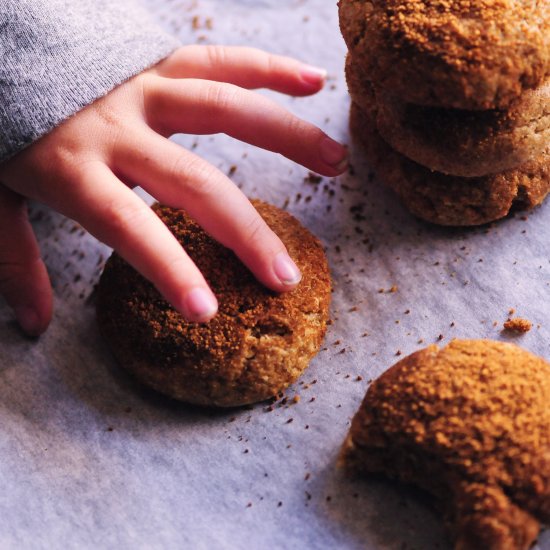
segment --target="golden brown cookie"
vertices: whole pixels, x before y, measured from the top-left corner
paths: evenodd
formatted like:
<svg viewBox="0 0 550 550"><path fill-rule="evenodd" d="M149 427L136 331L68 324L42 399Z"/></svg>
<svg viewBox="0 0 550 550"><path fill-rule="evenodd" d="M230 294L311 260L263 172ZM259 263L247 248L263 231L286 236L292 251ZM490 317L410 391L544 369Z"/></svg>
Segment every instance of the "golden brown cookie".
<svg viewBox="0 0 550 550"><path fill-rule="evenodd" d="M455 540L455 548L462 550L527 550L537 536L541 523L550 523L550 364L512 344L483 340L455 341L442 349L432 345L403 359L372 383L355 418L341 453L341 464L354 473L379 473L418 486L434 495Z"/></svg>
<svg viewBox="0 0 550 550"><path fill-rule="evenodd" d="M415 104L474 110L481 110L507 107L526 90L538 88L550 74L550 3L545 0L429 0L339 0L339 10L341 31L351 54L364 68L368 79L403 101Z"/></svg>
<svg viewBox="0 0 550 550"><path fill-rule="evenodd" d="M346 72L350 94L354 102L366 109L376 109L376 124L381 135L394 149L427 168L448 174L466 177L477 177L509 170L534 159L550 149L550 79L535 90L527 90L505 110L469 111L421 106L405 103L383 90L378 90L374 101L372 87L357 64L348 56Z"/></svg>
<svg viewBox="0 0 550 550"><path fill-rule="evenodd" d="M325 332L328 318L331 284L327 262L321 243L292 216L276 207L260 201L251 201L269 225L279 236L302 272L302 281L293 292L277 294L262 286L232 252L211 238L182 211L156 205L154 210L177 238L204 275L219 300L219 313L207 324L189 323L165 301L154 287L115 253L109 258L99 284L97 310L99 328L119 364L145 384L160 392L189 403L224 407L244 405L272 397L295 381L318 351Z"/></svg>
<svg viewBox="0 0 550 550"><path fill-rule="evenodd" d="M512 209L521 210L531 209L542 202L550 190L550 153L546 152L533 161L526 163L514 170L476 178L466 178L434 172L416 163L394 150L382 139L369 115L353 103L350 114L350 129L353 137L362 146L371 167L377 174L378 178L397 193L409 211L419 218L439 225L462 226L479 225L505 217Z"/></svg>

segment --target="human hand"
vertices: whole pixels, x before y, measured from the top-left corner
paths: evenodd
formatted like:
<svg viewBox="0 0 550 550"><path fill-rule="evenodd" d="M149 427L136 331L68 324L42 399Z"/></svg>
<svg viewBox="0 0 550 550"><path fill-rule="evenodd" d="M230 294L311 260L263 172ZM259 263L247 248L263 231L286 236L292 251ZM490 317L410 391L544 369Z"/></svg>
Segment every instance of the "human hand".
<svg viewBox="0 0 550 550"><path fill-rule="evenodd" d="M52 290L27 214L25 198L36 199L80 223L90 233L113 248L156 286L162 295L190 321L207 321L217 313L217 301L205 280L181 246L151 210L130 188L139 185L164 204L185 209L209 234L234 251L262 283L276 291L292 290L300 281L300 273L282 244L231 180L209 163L166 138L175 133L209 134L223 132L238 139L281 154L323 175L334 176L346 170L347 150L316 127L300 119L273 102L248 90L263 87L296 96L314 94L324 86L324 72L289 58L274 56L255 49L234 47L184 46L159 64L126 82L72 117L0 167L0 292L12 307L23 330L36 336L46 330L52 315Z"/></svg>

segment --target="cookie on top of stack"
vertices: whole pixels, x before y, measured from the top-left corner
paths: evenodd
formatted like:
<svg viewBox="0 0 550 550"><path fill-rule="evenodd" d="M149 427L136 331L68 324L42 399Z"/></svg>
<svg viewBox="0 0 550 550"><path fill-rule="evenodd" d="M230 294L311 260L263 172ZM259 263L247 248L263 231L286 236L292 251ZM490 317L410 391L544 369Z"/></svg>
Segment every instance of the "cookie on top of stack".
<svg viewBox="0 0 550 550"><path fill-rule="evenodd" d="M540 0L339 0L341 30L349 50L346 66L346 76L352 101L350 125L353 136L362 144L369 160L381 180L394 189L412 213L428 221L444 225L477 225L503 217L513 208L528 209L540 204L550 190L550 1Z"/></svg>

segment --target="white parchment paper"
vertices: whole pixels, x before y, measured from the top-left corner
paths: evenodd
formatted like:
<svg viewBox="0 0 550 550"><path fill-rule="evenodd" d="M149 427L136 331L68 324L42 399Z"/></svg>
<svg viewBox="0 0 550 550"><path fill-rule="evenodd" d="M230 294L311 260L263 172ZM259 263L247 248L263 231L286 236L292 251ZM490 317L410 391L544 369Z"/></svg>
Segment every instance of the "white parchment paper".
<svg viewBox="0 0 550 550"><path fill-rule="evenodd" d="M55 316L50 329L38 342L23 338L6 306L0 305L0 548L360 549L425 550L450 548L439 519L418 493L381 480L350 481L335 469L335 458L369 382L402 356L441 338L442 345L454 337L507 339L550 359L550 281L549 238L550 203L521 218L520 214L488 227L469 230L441 229L416 221L373 179L358 152L353 151L354 174L311 184L306 170L283 158L222 137L185 137L175 138L226 171L237 166L232 178L246 193L286 207L325 242L334 278L333 322L326 339L326 346L288 395L289 403L220 412L190 408L145 391L118 370L97 334L91 293L108 250L78 229L73 222L36 205L32 215L55 289ZM349 104L343 72L345 48L339 32L335 0L148 0L164 25L187 42L242 44L264 48L329 68L327 89L313 98L296 99L270 94L294 112L319 125L336 138L349 143L347 120ZM514 338L500 331L511 307L534 323L533 330ZM550 550L550 533L544 532L536 548Z"/></svg>

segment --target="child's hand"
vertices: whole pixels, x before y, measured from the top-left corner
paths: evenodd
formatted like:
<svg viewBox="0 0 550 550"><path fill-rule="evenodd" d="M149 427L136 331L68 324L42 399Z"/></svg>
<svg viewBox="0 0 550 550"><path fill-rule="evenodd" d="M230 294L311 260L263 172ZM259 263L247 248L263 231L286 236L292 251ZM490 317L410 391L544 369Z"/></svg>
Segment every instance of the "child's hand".
<svg viewBox="0 0 550 550"><path fill-rule="evenodd" d="M281 241L267 226L237 187L213 166L166 138L175 133L209 134L222 132L255 145L277 152L315 171L332 177L345 171L347 151L316 127L296 117L266 98L245 89L265 87L296 96L312 94L323 88L324 72L294 61L252 49L190 46L181 48L157 66L137 76L89 106L0 167L0 259L0 292L14 309L21 326L31 335L43 332L51 319L52 297L48 276L27 216L24 197L35 199L78 221L92 234L118 251L132 265L155 284L164 297L189 320L206 321L215 315L218 303L201 274L170 232L130 188L139 184L162 203L187 210L214 238L234 250L262 283L279 292L295 288L301 276Z"/></svg>

